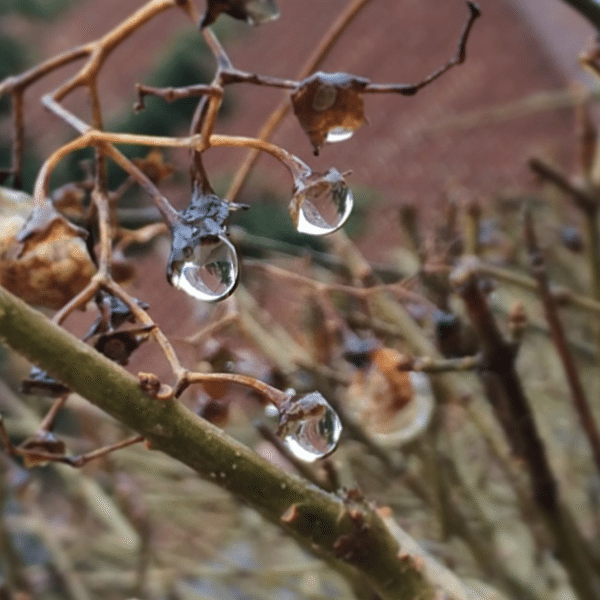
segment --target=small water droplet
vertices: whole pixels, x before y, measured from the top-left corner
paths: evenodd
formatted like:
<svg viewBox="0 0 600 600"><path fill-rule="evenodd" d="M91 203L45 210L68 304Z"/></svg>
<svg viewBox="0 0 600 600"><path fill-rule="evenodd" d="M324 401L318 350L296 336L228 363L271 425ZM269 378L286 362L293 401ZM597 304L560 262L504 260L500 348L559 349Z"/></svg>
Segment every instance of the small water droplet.
<svg viewBox="0 0 600 600"><path fill-rule="evenodd" d="M300 183L292 200L289 208L295 227L299 232L311 235L323 235L331 233L342 227L351 213L354 201L352 192L339 172L332 168L325 176L312 176L306 181Z"/></svg>
<svg viewBox="0 0 600 600"><path fill-rule="evenodd" d="M303 396L292 397L281 409L281 419L278 434L282 437L285 444L294 455L303 461L312 462L329 454L335 449L341 435L342 427L340 420L337 414L319 392L314 392Z"/></svg>
<svg viewBox="0 0 600 600"><path fill-rule="evenodd" d="M250 25L258 25L277 19L280 15L279 10L274 0L246 0L244 8L247 15L247 20Z"/></svg>
<svg viewBox="0 0 600 600"><path fill-rule="evenodd" d="M352 137L356 129L344 127L332 127L327 133L326 138L326 142L331 143L339 142L344 141Z"/></svg>
<svg viewBox="0 0 600 600"><path fill-rule="evenodd" d="M312 108L316 111L323 111L331 108L337 99L338 93L336 86L330 84L322 83L316 92L312 102Z"/></svg>
<svg viewBox="0 0 600 600"><path fill-rule="evenodd" d="M220 236L213 238L207 238L193 248L189 256L183 261L171 264L170 273L171 271L170 281L172 285L199 300L211 302L220 300L228 296L233 290L237 282L238 272L238 260L234 246L225 238Z"/></svg>

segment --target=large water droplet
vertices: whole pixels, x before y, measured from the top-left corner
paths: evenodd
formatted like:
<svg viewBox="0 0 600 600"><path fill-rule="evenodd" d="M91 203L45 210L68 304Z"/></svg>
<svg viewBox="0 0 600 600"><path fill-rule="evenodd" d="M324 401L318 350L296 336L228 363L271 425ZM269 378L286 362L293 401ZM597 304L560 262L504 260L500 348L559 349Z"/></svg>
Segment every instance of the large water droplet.
<svg viewBox="0 0 600 600"><path fill-rule="evenodd" d="M331 143L339 142L344 141L352 137L355 131L355 128L341 127L333 127L327 132L326 137L326 142Z"/></svg>
<svg viewBox="0 0 600 600"><path fill-rule="evenodd" d="M341 228L351 213L353 206L353 195L342 176L335 169L331 169L325 176L310 176L315 181L310 181L299 186L289 206L289 210L296 228L299 232L315 236L329 234Z"/></svg>
<svg viewBox="0 0 600 600"><path fill-rule="evenodd" d="M320 393L314 392L306 395L293 397L281 409L279 435L283 438L283 442L294 455L303 461L312 462L329 454L335 449L341 435L342 427L340 420L337 414Z"/></svg>
<svg viewBox="0 0 600 600"><path fill-rule="evenodd" d="M193 248L185 260L171 264L171 272L170 281L172 285L199 300L213 302L223 299L233 291L237 282L238 272L238 261L235 249L231 243L224 237L206 238Z"/></svg>

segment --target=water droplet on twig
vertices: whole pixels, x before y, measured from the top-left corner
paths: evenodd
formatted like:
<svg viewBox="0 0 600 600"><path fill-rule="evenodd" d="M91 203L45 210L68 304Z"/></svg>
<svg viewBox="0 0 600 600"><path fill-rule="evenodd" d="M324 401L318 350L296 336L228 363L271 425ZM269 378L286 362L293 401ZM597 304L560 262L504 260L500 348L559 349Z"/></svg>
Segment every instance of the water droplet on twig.
<svg viewBox="0 0 600 600"><path fill-rule="evenodd" d="M289 210L296 228L299 232L311 235L323 235L331 233L342 227L352 211L354 201L352 192L343 177L336 169L332 168L324 175L314 174L296 184L296 191L290 205Z"/></svg>
<svg viewBox="0 0 600 600"><path fill-rule="evenodd" d="M235 287L238 275L238 261L235 249L231 243L223 236L204 238L198 245L188 251L185 259L181 261L173 261L169 266L169 280L172 285L199 300L212 302L220 300L229 295Z"/></svg>
<svg viewBox="0 0 600 600"><path fill-rule="evenodd" d="M280 421L278 434L291 452L298 458L307 462L312 462L329 454L336 448L342 431L342 425L337 414L320 393L314 392L305 395L290 397L288 401L279 407L280 413Z"/></svg>

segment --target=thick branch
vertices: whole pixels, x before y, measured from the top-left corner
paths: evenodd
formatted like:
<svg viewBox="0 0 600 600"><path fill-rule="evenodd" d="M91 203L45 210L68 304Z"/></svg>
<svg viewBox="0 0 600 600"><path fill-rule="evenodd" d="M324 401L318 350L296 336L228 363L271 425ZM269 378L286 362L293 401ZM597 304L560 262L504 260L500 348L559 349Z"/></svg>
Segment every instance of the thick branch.
<svg viewBox="0 0 600 600"><path fill-rule="evenodd" d="M350 564L363 573L383 599L432 599L436 590L425 578L409 549L401 548L377 513L363 505L352 505L274 466L206 421L196 416L179 402L163 402L150 398L141 390L137 379L0 287L0 336L15 350L40 365L79 394L146 438L152 448L165 452L241 498L269 519L293 534L319 555L329 558L337 568L346 572ZM460 590L452 590L456 596Z"/></svg>

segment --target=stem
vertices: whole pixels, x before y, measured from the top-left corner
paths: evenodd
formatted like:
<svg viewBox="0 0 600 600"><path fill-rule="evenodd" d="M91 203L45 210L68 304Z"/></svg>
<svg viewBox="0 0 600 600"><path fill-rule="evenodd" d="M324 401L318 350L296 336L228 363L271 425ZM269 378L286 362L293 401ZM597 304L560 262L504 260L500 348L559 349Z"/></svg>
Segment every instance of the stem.
<svg viewBox="0 0 600 600"><path fill-rule="evenodd" d="M570 352L562 323L559 316L555 301L550 292L544 261L539 249L533 223L531 212L527 210L525 218L525 236L527 249L529 254L532 272L537 282L545 314L556 349L561 359L571 394L571 399L586 435L592 451L592 455L597 469L600 474L600 436L596 422L583 389L577 368Z"/></svg>
<svg viewBox="0 0 600 600"><path fill-rule="evenodd" d="M239 374L229 373L208 373L190 372L185 375L185 384L216 382L221 383L226 382L248 387L252 389L272 403L279 409L283 403L289 399L289 395L282 391L252 377ZM184 388L180 387L178 391L182 392Z"/></svg>

